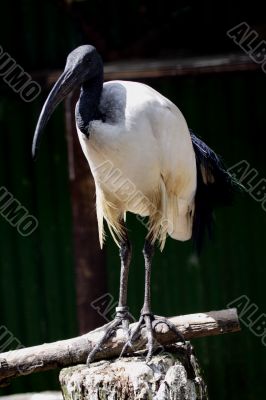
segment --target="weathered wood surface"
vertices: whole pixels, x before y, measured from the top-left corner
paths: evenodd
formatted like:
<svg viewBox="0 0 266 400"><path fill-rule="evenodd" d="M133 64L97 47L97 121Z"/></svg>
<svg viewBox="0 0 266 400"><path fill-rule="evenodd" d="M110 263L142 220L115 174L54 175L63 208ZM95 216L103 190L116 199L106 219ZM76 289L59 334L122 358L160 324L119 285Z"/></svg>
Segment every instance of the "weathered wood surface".
<svg viewBox="0 0 266 400"><path fill-rule="evenodd" d="M104 326L84 335L74 338L27 348L20 349L0 354L0 385L6 385L11 378L19 376L27 375L32 373L84 363L89 353L102 336ZM239 331L240 327L236 309L228 309L224 310L173 317L168 319L179 329L186 339L190 339L199 337L210 336ZM119 329L114 337L110 338L103 347L101 351L97 353L95 359L97 360L113 358L119 356L126 340L122 329ZM176 335L171 331L163 333L155 333L155 339L163 345L169 345L176 342ZM137 350L145 349L146 341L146 331L143 327L140 337L134 343L134 351L129 349L130 354ZM133 323L130 328L135 328Z"/></svg>
<svg viewBox="0 0 266 400"><path fill-rule="evenodd" d="M196 57L179 57L172 59L160 59L152 60L148 59L121 61L110 63L105 63L104 70L104 79L107 81L117 79L126 80L139 79L158 78L171 76L186 76L204 74L211 74L241 71L252 71L260 69L260 65L255 63L249 56L241 53L226 54L206 56ZM51 87L56 81L61 74L63 70L56 70L52 71L44 71L32 72L31 76L42 84L43 87Z"/></svg>
<svg viewBox="0 0 266 400"><path fill-rule="evenodd" d="M144 399L165 400L169 399L174 400L203 400L207 399L207 388L201 376L199 366L194 355L191 355L188 363L187 353L183 347L174 351L153 356L152 361L147 364L144 358L139 356L135 357L123 358L112 361L102 361L92 364L90 368L85 365L80 365L62 370L59 377L64 397L65 400L112 400L116 399L123 400Z"/></svg>

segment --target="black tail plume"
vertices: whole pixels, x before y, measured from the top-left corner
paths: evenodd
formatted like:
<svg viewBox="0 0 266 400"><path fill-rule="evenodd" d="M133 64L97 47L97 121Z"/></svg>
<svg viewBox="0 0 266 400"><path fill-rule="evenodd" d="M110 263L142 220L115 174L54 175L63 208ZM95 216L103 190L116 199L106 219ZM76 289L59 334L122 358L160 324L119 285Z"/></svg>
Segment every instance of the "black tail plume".
<svg viewBox="0 0 266 400"><path fill-rule="evenodd" d="M216 206L231 205L233 198L234 187L237 187L237 183L235 180L226 169L223 163L213 150L211 149L191 131L190 132L193 146L196 158L197 172L197 188L195 198L195 209L193 223L192 239L197 250L200 253L205 235L206 231L212 238L213 228L213 211Z"/></svg>

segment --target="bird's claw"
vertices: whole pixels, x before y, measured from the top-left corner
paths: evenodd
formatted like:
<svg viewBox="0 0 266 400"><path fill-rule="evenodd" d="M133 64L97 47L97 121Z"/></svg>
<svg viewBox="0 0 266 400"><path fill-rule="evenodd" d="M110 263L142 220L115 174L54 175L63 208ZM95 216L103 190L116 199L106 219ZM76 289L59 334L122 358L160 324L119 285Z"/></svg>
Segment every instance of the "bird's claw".
<svg viewBox="0 0 266 400"><path fill-rule="evenodd" d="M86 362L87 366L90 366L90 364L93 360L96 354L97 353L102 350L104 343L115 333L117 329L121 328L125 330L127 335L127 340L129 340L129 323L132 318L128 311L127 307L117 307L116 310L116 315L113 321L112 321L106 325L105 330L102 337L94 347L89 354Z"/></svg>
<svg viewBox="0 0 266 400"><path fill-rule="evenodd" d="M158 316L154 316L153 327L156 333L165 333L169 331L169 330L174 332L179 340L177 341L183 342L181 343L186 344L186 341L183 335L176 327L171 321L164 317ZM166 329L165 330L165 325L168 328Z"/></svg>
<svg viewBox="0 0 266 400"><path fill-rule="evenodd" d="M146 363L150 361L155 350L164 346L154 339L154 332L159 333L165 333L171 330L176 334L178 340L186 344L184 337L174 324L164 317L156 316L149 312L142 312L139 320L136 326L130 332L129 324L131 317L127 309L118 307L116 310L116 315L113 321L110 322L106 327L102 337L89 354L87 360L88 367L93 360L97 352L102 351L103 344L115 333L117 329L122 328L125 330L127 336L127 340L121 351L119 358L126 354L130 347L132 351L136 350L133 344L141 333L142 328L146 326L146 332L147 342L146 346L147 350Z"/></svg>
<svg viewBox="0 0 266 400"><path fill-rule="evenodd" d="M171 330L176 334L178 341L186 343L182 333L178 330L174 324L170 322L167 318L156 316L151 313L142 313L142 314L137 325L131 333L128 341L124 346L120 355L121 358L127 351L129 346L133 348L132 344L137 338L140 334L141 330L144 326L146 327L147 345L146 344L147 351L146 362L149 363L155 350L159 348L164 348L162 344L155 340L154 336L154 332L159 333L165 333Z"/></svg>
<svg viewBox="0 0 266 400"><path fill-rule="evenodd" d="M119 356L119 359L123 357L126 353L129 347L133 352L135 350L133 344L130 339L131 338L129 338L123 347L121 352Z"/></svg>

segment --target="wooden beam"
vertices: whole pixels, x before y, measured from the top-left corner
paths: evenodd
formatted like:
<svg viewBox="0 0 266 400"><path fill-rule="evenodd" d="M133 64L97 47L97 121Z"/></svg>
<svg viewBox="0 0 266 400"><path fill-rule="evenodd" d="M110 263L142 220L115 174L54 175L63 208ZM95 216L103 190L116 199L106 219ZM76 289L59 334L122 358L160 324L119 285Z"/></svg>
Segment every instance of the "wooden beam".
<svg viewBox="0 0 266 400"><path fill-rule="evenodd" d="M102 336L104 327L103 327L78 337L47 344L21 349L0 354L0 385L5 383L12 378L37 372L64 367L86 362L86 359L89 353ZM169 319L183 335L187 339L192 339L207 336L218 335L231 332L236 332L240 331L240 327L236 309L226 309L226 310L194 314L189 315L173 317ZM126 340L123 330L119 329L114 337L110 338L99 352L95 356L96 360L113 358L119 356ZM176 342L176 336L172 331L161 333L155 333L155 338L161 345L170 345ZM140 336L134 343L134 351L144 350L146 343L146 329L143 328ZM136 326L136 322L129 327L132 329ZM133 350L129 349L130 355L134 354Z"/></svg>
<svg viewBox="0 0 266 400"><path fill-rule="evenodd" d="M157 78L171 76L180 76L230 72L236 71L255 70L259 68L259 65L254 63L250 58L245 55L235 55L231 55L196 57L191 57L162 60L144 60L125 62L121 62L106 64L104 70L106 80L121 79L138 79Z"/></svg>
<svg viewBox="0 0 266 400"><path fill-rule="evenodd" d="M260 65L255 63L246 54L228 54L224 55L207 56L195 57L181 57L169 59L153 60L136 60L120 61L104 64L105 81L117 79L125 80L144 79L157 78L173 76L184 76L208 74L213 74L231 72L252 71L260 69ZM54 71L40 71L32 74L33 78L40 81L44 86L49 87L55 83L62 71L56 70Z"/></svg>

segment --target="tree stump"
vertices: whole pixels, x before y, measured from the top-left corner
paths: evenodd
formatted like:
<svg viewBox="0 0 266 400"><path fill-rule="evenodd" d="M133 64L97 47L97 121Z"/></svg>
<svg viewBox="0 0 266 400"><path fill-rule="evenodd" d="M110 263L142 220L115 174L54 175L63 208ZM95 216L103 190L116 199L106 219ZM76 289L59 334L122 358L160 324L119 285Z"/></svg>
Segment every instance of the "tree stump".
<svg viewBox="0 0 266 400"><path fill-rule="evenodd" d="M148 399L161 400L207 400L207 388L202 378L199 366L189 343L186 346L182 345L175 345L166 349L162 352L153 356L152 360L147 364L143 355L119 358L114 360L106 360L93 363L89 368L85 365L79 365L61 370L60 379L63 395L65 400L109 400Z"/></svg>

